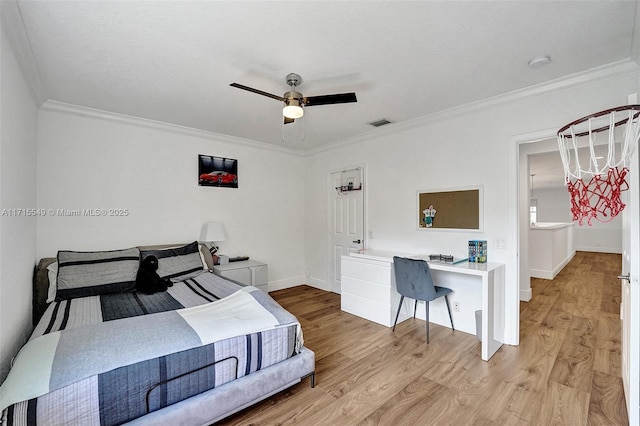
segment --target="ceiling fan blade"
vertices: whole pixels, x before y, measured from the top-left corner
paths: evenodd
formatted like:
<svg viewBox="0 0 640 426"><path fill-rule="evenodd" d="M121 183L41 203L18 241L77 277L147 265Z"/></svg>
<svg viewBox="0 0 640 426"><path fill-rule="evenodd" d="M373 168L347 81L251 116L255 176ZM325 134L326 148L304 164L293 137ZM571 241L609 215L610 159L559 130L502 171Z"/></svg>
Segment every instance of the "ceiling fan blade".
<svg viewBox="0 0 640 426"><path fill-rule="evenodd" d="M306 97L303 99L305 107L306 106L325 105L329 104L333 104L348 103L357 102L356 94L354 92L346 93L327 95Z"/></svg>
<svg viewBox="0 0 640 426"><path fill-rule="evenodd" d="M268 97L281 101L285 101L283 97L266 92L246 86L236 83L231 83L230 86L251 92Z"/></svg>

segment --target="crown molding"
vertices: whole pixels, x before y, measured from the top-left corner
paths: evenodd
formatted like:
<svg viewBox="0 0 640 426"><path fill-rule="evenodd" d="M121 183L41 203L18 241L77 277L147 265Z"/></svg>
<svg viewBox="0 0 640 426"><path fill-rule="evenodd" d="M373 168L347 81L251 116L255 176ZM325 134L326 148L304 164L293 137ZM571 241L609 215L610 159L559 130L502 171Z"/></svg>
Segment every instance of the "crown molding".
<svg viewBox="0 0 640 426"><path fill-rule="evenodd" d="M305 150L279 146L267 143L154 120L56 101L48 100L42 104L41 109L48 111L55 111L107 120L209 139L246 146L258 149L302 156L311 156L324 152L413 129L435 122L457 117L477 111L531 98L550 93L639 73L640 68L636 62L628 59L572 75L489 98L444 110L403 122L395 123L319 147Z"/></svg>
<svg viewBox="0 0 640 426"><path fill-rule="evenodd" d="M40 109L45 111L58 112L116 122L140 127L144 127L158 130L223 142L236 145L241 145L262 150L271 151L301 156L304 155L304 151L275 145L252 140L213 132L139 117L92 108L56 101L48 100L42 105Z"/></svg>
<svg viewBox="0 0 640 426"><path fill-rule="evenodd" d="M380 128L373 129L367 132L316 148L305 151L305 156L309 156L369 140L375 138L394 134L426 125L431 123L461 116L481 110L528 99L551 93L635 74L640 71L640 66L630 58L582 72L525 88L477 101L458 106L406 121L390 124Z"/></svg>

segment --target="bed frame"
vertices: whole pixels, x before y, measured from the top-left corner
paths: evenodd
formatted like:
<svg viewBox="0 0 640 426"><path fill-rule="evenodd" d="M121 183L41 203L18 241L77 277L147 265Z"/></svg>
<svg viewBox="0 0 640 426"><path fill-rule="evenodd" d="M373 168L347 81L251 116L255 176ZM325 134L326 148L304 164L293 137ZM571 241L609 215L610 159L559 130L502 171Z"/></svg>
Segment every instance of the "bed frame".
<svg viewBox="0 0 640 426"><path fill-rule="evenodd" d="M304 346L300 353L284 361L241 378L151 413L127 423L131 425L148 425L163 424L186 425L209 425L267 398L298 383L309 377L311 387L315 387L315 353ZM57 259L53 257L47 257L41 259L34 271L33 288L33 323L34 327L47 309L48 275L47 267ZM160 246L141 246L140 249L154 249L170 247L167 245ZM200 250L204 253L209 254L208 250ZM205 260L211 265L205 254Z"/></svg>

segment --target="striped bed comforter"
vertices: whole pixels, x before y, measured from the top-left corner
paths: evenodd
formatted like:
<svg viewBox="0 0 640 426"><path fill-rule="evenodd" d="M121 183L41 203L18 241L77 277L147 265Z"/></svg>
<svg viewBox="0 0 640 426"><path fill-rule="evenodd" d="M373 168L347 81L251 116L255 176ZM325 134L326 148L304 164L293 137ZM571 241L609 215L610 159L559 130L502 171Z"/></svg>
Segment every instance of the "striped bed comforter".
<svg viewBox="0 0 640 426"><path fill-rule="evenodd" d="M166 292L146 295L137 292L79 298L51 303L28 343L21 349L7 378L0 388L0 407L3 425L69 424L96 425L111 425L120 424L282 361L298 353L303 344L300 326L295 317L275 302L268 294L253 287L242 287L214 274L206 272L199 276L177 283Z"/></svg>

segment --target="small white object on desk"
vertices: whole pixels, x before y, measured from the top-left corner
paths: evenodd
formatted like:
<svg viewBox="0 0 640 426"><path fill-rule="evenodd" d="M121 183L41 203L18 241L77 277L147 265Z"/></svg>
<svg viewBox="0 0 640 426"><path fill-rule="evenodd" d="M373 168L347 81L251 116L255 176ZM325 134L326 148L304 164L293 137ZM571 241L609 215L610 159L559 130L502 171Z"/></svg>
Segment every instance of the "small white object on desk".
<svg viewBox="0 0 640 426"><path fill-rule="evenodd" d="M268 293L268 265L262 262L250 259L250 260L231 262L224 265L214 265L212 269L215 274L228 278L246 285L252 285Z"/></svg>

